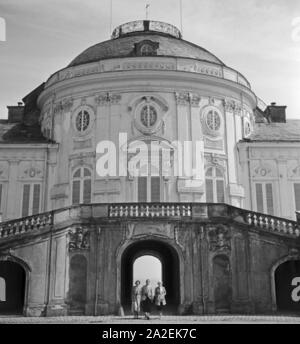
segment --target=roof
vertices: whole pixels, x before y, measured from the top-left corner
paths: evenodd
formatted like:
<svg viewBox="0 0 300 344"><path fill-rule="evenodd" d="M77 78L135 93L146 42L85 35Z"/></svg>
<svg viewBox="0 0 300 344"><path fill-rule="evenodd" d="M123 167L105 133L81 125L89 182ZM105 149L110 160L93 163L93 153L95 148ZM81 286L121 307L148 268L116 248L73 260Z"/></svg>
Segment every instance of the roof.
<svg viewBox="0 0 300 344"><path fill-rule="evenodd" d="M22 123L9 123L5 120L0 120L0 143L10 144L15 143L50 143L42 134L39 126L27 126Z"/></svg>
<svg viewBox="0 0 300 344"><path fill-rule="evenodd" d="M99 43L90 47L77 56L68 66L69 67L95 62L109 58L126 57L134 56L134 45L144 40L150 40L159 43L156 56L178 57L198 59L222 65L224 65L224 63L214 55L205 49L187 41L169 36L161 33L156 33L146 32L140 33L140 32Z"/></svg>
<svg viewBox="0 0 300 344"><path fill-rule="evenodd" d="M255 141L259 142L259 141L263 142L272 141L270 142L279 141L285 141L289 142L294 141L300 141L300 120L295 119L291 119L286 121L286 123L256 123L255 128L252 134L244 141Z"/></svg>

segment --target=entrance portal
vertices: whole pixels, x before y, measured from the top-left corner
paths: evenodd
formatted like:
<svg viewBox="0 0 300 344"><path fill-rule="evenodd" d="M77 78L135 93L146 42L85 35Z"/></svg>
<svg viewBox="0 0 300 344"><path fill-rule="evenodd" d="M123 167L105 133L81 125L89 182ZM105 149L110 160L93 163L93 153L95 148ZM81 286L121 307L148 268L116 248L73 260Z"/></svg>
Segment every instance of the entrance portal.
<svg viewBox="0 0 300 344"><path fill-rule="evenodd" d="M26 275L24 270L22 266L17 263L10 261L0 261L0 314L21 314L23 313L25 293L25 287Z"/></svg>
<svg viewBox="0 0 300 344"><path fill-rule="evenodd" d="M175 312L180 301L180 285L179 260L177 252L169 245L160 241L152 240L143 240L135 243L129 246L124 252L122 256L121 269L121 302L125 311L130 311L131 299L131 290L134 283L134 263L146 256L151 256L161 262L161 278L167 292L166 300L167 302L167 311L171 312ZM153 265L148 258L148 263L144 264L143 276L146 276L141 281L141 285L144 286L146 277L150 279L153 290L156 286L157 280L156 276L157 268L157 264Z"/></svg>
<svg viewBox="0 0 300 344"><path fill-rule="evenodd" d="M291 260L279 265L275 272L275 279L276 297L277 307L278 311L283 311L300 312L300 260Z"/></svg>

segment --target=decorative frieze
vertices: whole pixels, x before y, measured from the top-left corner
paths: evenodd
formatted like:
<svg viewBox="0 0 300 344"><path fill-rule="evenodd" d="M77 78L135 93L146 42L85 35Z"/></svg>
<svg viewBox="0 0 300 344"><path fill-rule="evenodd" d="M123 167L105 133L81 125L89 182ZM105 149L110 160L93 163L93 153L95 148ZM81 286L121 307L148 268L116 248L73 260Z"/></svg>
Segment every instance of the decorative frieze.
<svg viewBox="0 0 300 344"><path fill-rule="evenodd" d="M81 227L75 227L77 228L72 228L69 232L69 251L80 250L88 250L90 247L89 237L90 233L89 233L88 229Z"/></svg>

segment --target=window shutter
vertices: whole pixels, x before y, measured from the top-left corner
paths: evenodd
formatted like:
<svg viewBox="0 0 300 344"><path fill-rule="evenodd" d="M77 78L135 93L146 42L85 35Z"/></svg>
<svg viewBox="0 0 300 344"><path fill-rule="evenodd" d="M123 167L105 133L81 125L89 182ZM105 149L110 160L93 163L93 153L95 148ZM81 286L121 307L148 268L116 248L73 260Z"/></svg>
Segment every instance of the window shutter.
<svg viewBox="0 0 300 344"><path fill-rule="evenodd" d="M86 203L91 203L91 179L86 179L85 181L84 179L83 192L83 202Z"/></svg>
<svg viewBox="0 0 300 344"><path fill-rule="evenodd" d="M138 177L138 202L147 202L147 177Z"/></svg>
<svg viewBox="0 0 300 344"><path fill-rule="evenodd" d="M219 203L223 203L225 201L224 198L224 181L222 180L218 180L216 181L217 201Z"/></svg>
<svg viewBox="0 0 300 344"><path fill-rule="evenodd" d="M79 204L80 202L80 181L78 180L74 181L73 182L72 199L72 204Z"/></svg>
<svg viewBox="0 0 300 344"><path fill-rule="evenodd" d="M263 200L263 196L262 185L261 183L256 183L256 199L257 211L260 212L264 212Z"/></svg>
<svg viewBox="0 0 300 344"><path fill-rule="evenodd" d="M272 184L271 183L267 183L266 186L266 195L267 213L271 215L275 214L274 213L273 198Z"/></svg>
<svg viewBox="0 0 300 344"><path fill-rule="evenodd" d="M32 214L38 214L40 210L40 184L34 184L33 197Z"/></svg>
<svg viewBox="0 0 300 344"><path fill-rule="evenodd" d="M22 209L22 217L28 216L29 214L29 208L30 190L30 184L25 184L23 187L23 192Z"/></svg>
<svg viewBox="0 0 300 344"><path fill-rule="evenodd" d="M296 211L300 211L300 183L295 183L294 185L294 189L295 203Z"/></svg>
<svg viewBox="0 0 300 344"><path fill-rule="evenodd" d="M154 202L160 202L160 177L151 177L151 201Z"/></svg>
<svg viewBox="0 0 300 344"><path fill-rule="evenodd" d="M210 203L214 202L213 187L213 180L211 179L206 179L206 202Z"/></svg>

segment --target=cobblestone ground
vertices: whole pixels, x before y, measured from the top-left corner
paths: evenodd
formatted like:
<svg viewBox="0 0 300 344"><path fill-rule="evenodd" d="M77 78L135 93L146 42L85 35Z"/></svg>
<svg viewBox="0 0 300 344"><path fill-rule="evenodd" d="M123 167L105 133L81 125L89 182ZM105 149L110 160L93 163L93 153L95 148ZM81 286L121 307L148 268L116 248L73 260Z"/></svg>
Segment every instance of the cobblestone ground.
<svg viewBox="0 0 300 344"><path fill-rule="evenodd" d="M0 316L0 324L75 324L122 324L144 324L142 323L169 324L185 323L194 324L208 324L212 323L216 324L244 323L283 324L300 323L300 316L284 316L286 315L278 316L269 316L253 315L249 316L241 315L221 315L199 316L163 316L162 319L155 315L149 320L145 320L142 318L136 320L129 316L120 317L118 316L99 316L95 317L87 316L74 316L58 317L40 318L26 317Z"/></svg>

